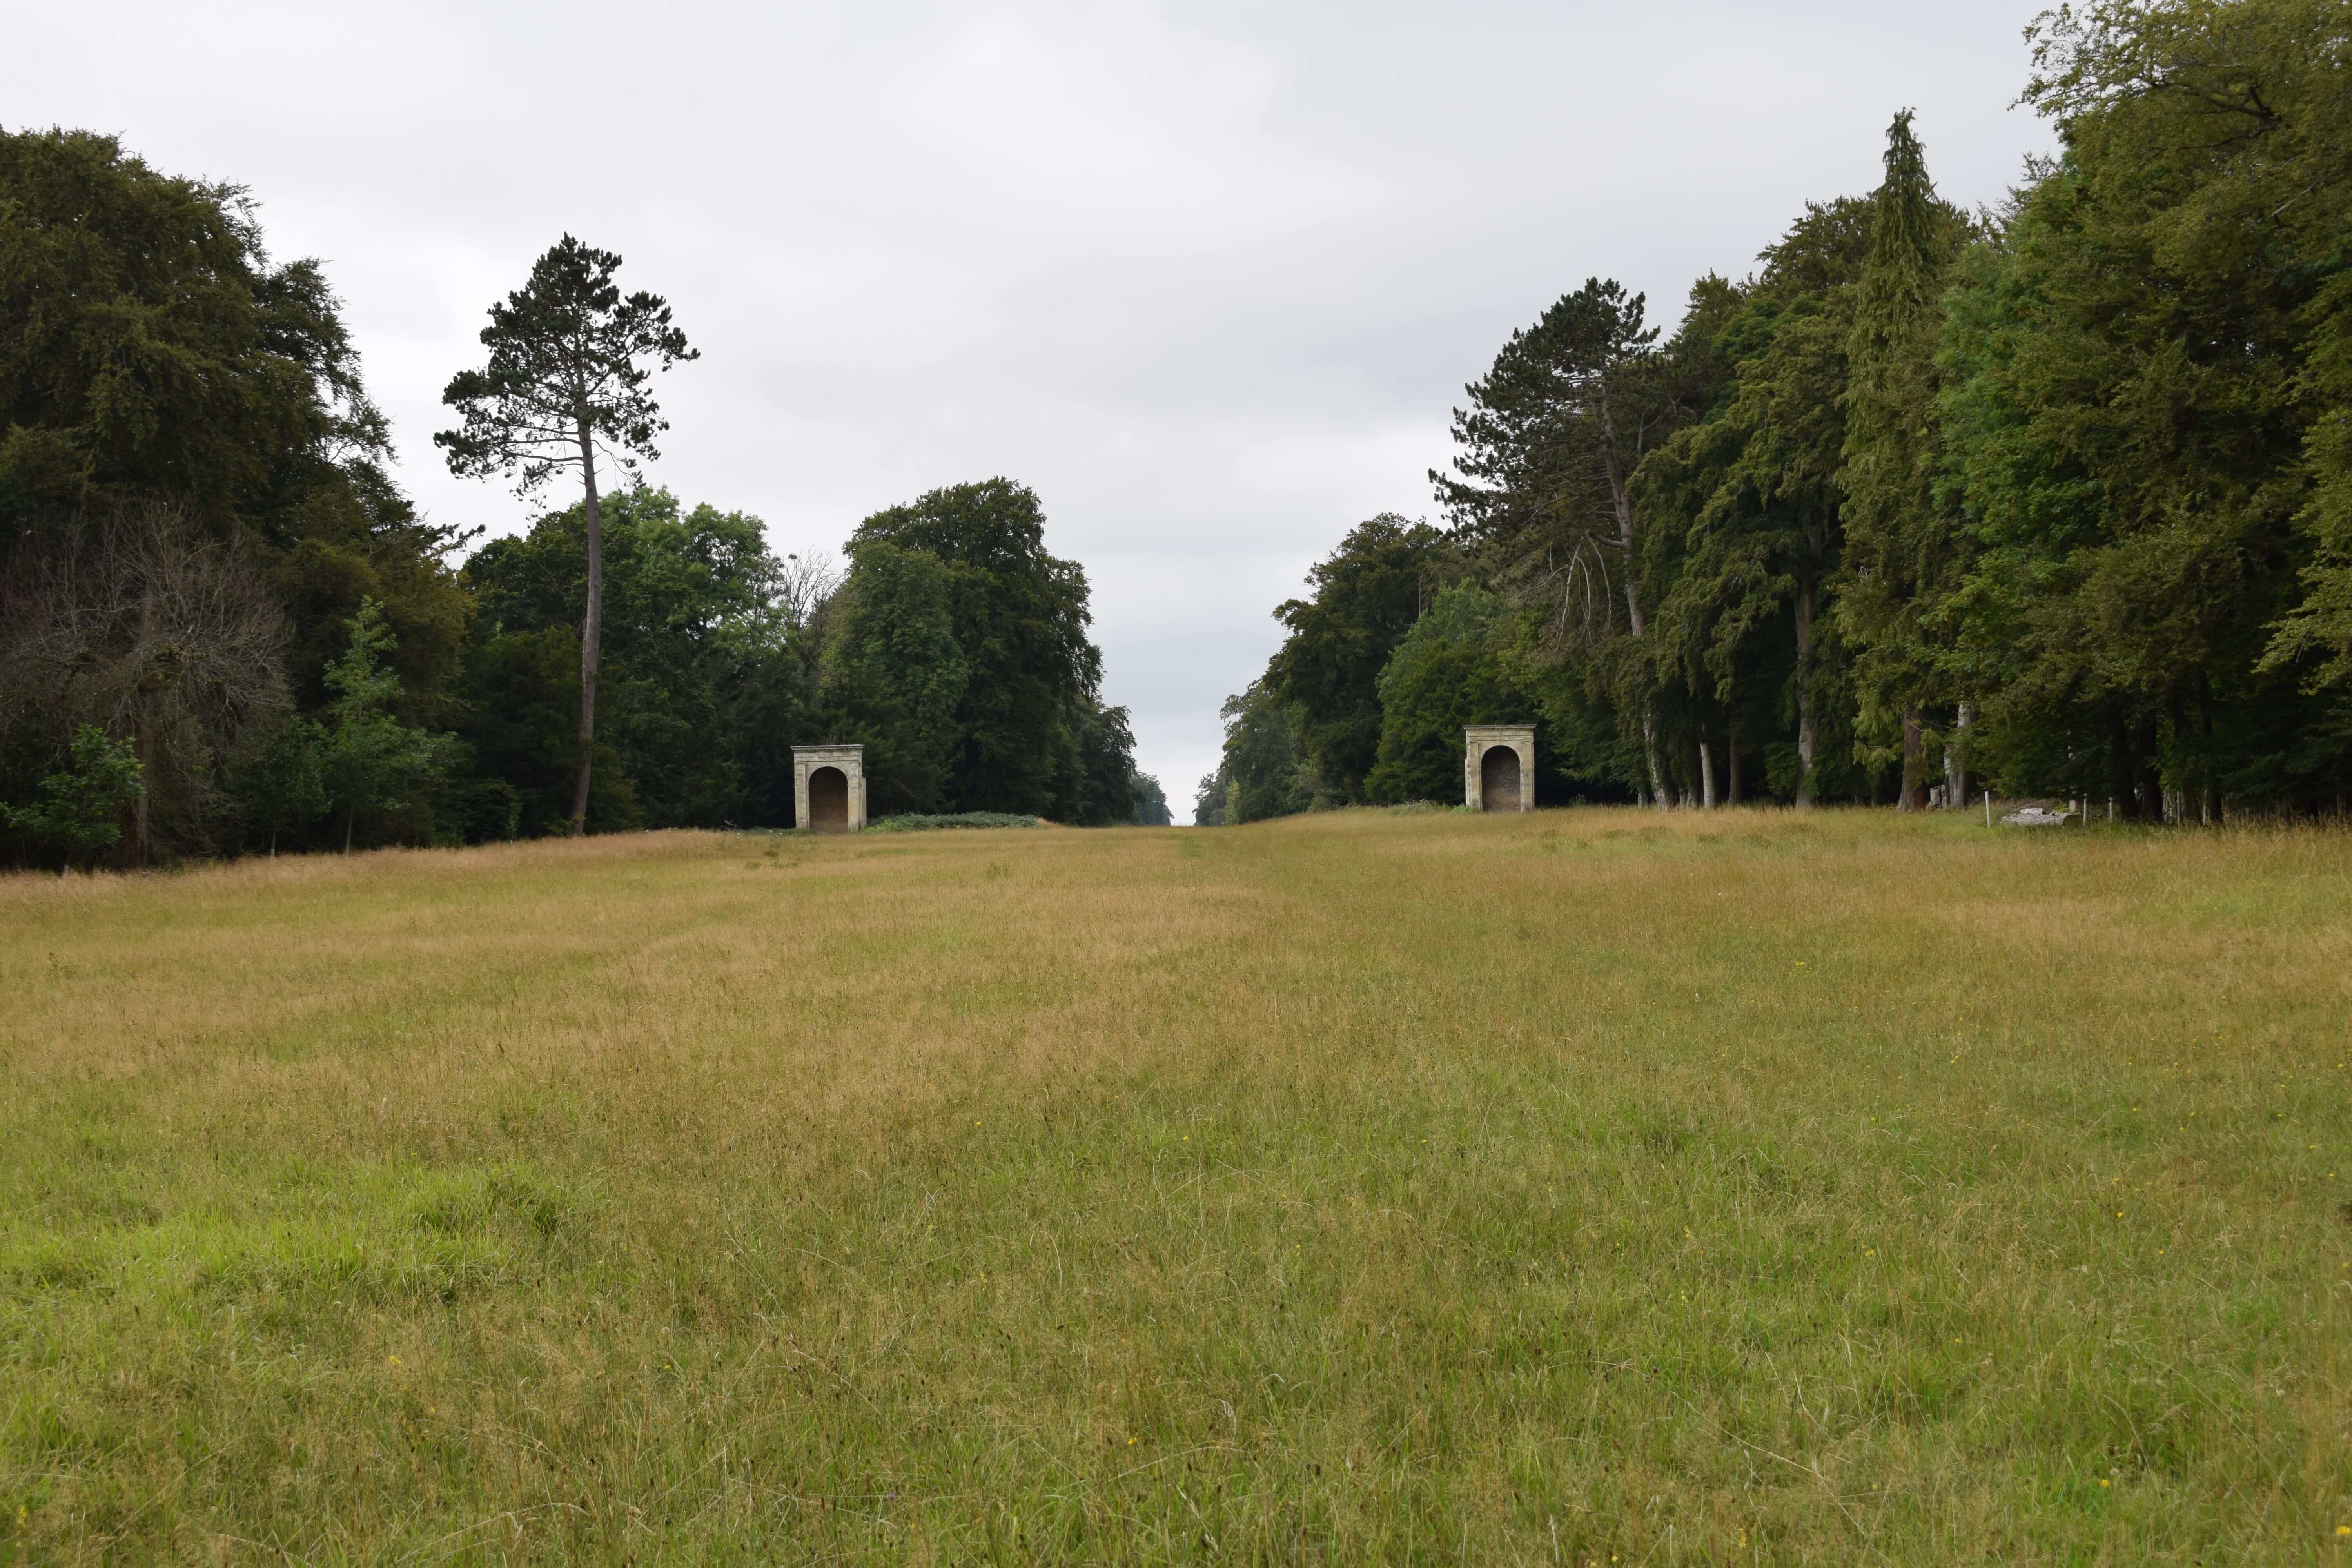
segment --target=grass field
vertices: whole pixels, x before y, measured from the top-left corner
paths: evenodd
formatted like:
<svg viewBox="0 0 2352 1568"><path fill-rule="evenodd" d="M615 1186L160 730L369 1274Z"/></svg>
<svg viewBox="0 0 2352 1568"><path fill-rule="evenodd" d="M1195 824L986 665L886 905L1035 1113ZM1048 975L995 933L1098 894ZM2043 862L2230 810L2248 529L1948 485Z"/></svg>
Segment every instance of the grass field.
<svg viewBox="0 0 2352 1568"><path fill-rule="evenodd" d="M2352 837L2316 832L2030 833L1883 815L1578 811L1515 818L1343 813L1238 829L926 834L880 840L673 835L241 864L149 879L0 879L0 1562L304 1562L2352 1563Z"/></svg>

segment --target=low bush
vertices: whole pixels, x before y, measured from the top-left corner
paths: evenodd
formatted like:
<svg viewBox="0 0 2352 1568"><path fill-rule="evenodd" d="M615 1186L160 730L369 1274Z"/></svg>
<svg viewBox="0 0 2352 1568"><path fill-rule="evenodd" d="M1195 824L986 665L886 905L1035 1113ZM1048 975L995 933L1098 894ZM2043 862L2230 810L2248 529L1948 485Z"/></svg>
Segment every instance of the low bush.
<svg viewBox="0 0 2352 1568"><path fill-rule="evenodd" d="M987 812L972 812L949 815L902 814L885 817L869 824L866 830L870 832L909 832L940 829L1015 828L1036 828L1045 826L1040 818L1025 815Z"/></svg>

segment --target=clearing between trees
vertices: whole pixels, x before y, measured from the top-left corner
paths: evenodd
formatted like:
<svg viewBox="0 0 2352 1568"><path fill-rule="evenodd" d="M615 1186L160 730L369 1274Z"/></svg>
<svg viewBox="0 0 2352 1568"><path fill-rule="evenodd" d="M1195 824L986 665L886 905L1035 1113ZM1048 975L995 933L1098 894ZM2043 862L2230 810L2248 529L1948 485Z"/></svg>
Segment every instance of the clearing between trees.
<svg viewBox="0 0 2352 1568"><path fill-rule="evenodd" d="M1509 817L1338 812L1218 832L1114 828L828 839L687 833L237 863L170 876L0 879L0 1559L565 1561L2335 1561L2350 1527L2352 837L2324 830L1990 832L1971 818L1592 809Z"/></svg>

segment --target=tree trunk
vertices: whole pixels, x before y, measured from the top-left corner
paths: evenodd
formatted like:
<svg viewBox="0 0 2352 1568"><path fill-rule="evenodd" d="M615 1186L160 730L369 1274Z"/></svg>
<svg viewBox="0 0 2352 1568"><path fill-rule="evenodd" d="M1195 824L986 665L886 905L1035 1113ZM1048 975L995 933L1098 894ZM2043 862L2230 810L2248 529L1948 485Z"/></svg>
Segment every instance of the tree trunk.
<svg viewBox="0 0 2352 1568"><path fill-rule="evenodd" d="M355 819L355 801L347 806L346 836L342 852L347 856L351 853L353 840L353 826Z"/></svg>
<svg viewBox="0 0 2352 1568"><path fill-rule="evenodd" d="M2146 719L2138 726L2135 736L2134 757L2136 788L2138 803L2136 814L2141 820L2162 823L2166 814L2159 758L2158 728L2155 719Z"/></svg>
<svg viewBox="0 0 2352 1568"><path fill-rule="evenodd" d="M1605 376L1600 386L1604 443L1603 466L1612 498L1622 568L1622 578L1631 635L1638 640L1645 636L1645 619L1639 604L1633 572L1635 533L1633 510L1625 475L1618 463L1613 410ZM1655 720L1647 691L1643 694L1642 726L1646 766L1657 810L1672 809L1657 742Z"/></svg>
<svg viewBox="0 0 2352 1568"><path fill-rule="evenodd" d="M1924 811L1926 805L1924 718L1919 709L1906 710L1902 722L1902 784L1898 810L1905 812Z"/></svg>
<svg viewBox="0 0 2352 1568"><path fill-rule="evenodd" d="M2210 695L2209 690L2202 694L2200 705L2202 734L2203 763L2200 771L2203 782L2202 817L2208 826L2219 825L2223 819L2222 804L2215 776L2214 725Z"/></svg>
<svg viewBox="0 0 2352 1568"><path fill-rule="evenodd" d="M2119 801L2123 818L2129 821L2137 812L2132 733L2119 709L2111 701L2108 706L2109 731L2105 762L2108 822L2117 819Z"/></svg>
<svg viewBox="0 0 2352 1568"><path fill-rule="evenodd" d="M1727 735L1727 804L1734 807L1743 803L1743 779L1738 742L1736 730Z"/></svg>
<svg viewBox="0 0 2352 1568"><path fill-rule="evenodd" d="M138 862L142 868L148 864L150 852L150 825L149 791L145 784L146 781L153 776L151 770L150 747L142 729L136 736L138 758L140 762L142 787L136 798L134 808Z"/></svg>
<svg viewBox="0 0 2352 1568"><path fill-rule="evenodd" d="M600 659L603 583L601 519L590 424L584 416L577 421L584 481L586 539L586 598L581 646L581 682L578 726L578 766L571 821L572 833L583 836L588 805L592 763L596 686Z"/></svg>
<svg viewBox="0 0 2352 1568"><path fill-rule="evenodd" d="M1814 602L1814 585L1809 577L1799 582L1796 604L1796 659L1794 675L1798 725L1798 749L1801 769L1795 803L1796 808L1809 810L1814 805L1814 777L1818 750L1819 728L1812 679Z"/></svg>
<svg viewBox="0 0 2352 1568"><path fill-rule="evenodd" d="M1703 735L1698 743L1703 809L1713 810L1717 805L1715 772L1710 743Z"/></svg>
<svg viewBox="0 0 2352 1568"><path fill-rule="evenodd" d="M1953 734L1946 739L1945 763L1948 809L1964 809L1969 799L1968 746L1972 728L1972 708L1968 702L1960 702Z"/></svg>
<svg viewBox="0 0 2352 1568"><path fill-rule="evenodd" d="M1654 718L1648 707L1645 697L1642 721L1642 729L1652 803L1662 812L1671 809L1671 800L1656 741Z"/></svg>

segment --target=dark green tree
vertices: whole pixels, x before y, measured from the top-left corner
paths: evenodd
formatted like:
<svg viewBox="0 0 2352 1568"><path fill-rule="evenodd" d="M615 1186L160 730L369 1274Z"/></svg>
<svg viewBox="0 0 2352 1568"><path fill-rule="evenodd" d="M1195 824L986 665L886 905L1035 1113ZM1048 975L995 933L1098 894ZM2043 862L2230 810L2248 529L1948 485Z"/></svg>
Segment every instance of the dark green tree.
<svg viewBox="0 0 2352 1568"><path fill-rule="evenodd" d="M1196 805L1196 826L1235 826L1313 809L1322 791L1306 755L1297 715L1279 702L1261 680L1225 700L1221 710L1225 731L1218 771L1202 779Z"/></svg>
<svg viewBox="0 0 2352 1568"><path fill-rule="evenodd" d="M70 524L166 507L194 538L238 537L256 552L288 624L285 657L299 703L313 709L328 700L317 675L342 647L343 624L365 596L377 598L399 638L403 701L424 716L455 671L466 626L466 599L442 561L457 533L421 522L388 477L389 429L360 380L360 362L319 261L272 261L250 194L239 185L161 174L107 135L57 131L0 132L0 558L15 546L54 553Z"/></svg>
<svg viewBox="0 0 2352 1568"><path fill-rule="evenodd" d="M1865 736L1898 742L1903 768L1900 804L1904 810L1924 809L1927 706L1953 697L1939 654L1948 640L1934 612L1966 564L1965 542L1935 489L1941 459L1934 410L1938 390L1935 356L1943 321L1941 297L1966 232L1935 194L1908 110L1896 114L1887 135L1885 181L1872 198L1872 244L1854 287L1848 340L1843 465L1839 476L1850 576L1837 603L1842 626L1856 652L1855 679L1864 698L1862 722Z"/></svg>
<svg viewBox="0 0 2352 1568"><path fill-rule="evenodd" d="M500 782L516 793L518 830L527 836L568 832L576 764L578 637L577 622L549 626L485 626L469 647L457 710L457 730L467 747L466 784ZM645 826L633 785L607 740L592 784L590 821L595 831L608 832Z"/></svg>
<svg viewBox="0 0 2352 1568"><path fill-rule="evenodd" d="M1133 822L1138 826L1167 826L1172 825L1172 815L1162 787L1155 775L1138 772L1133 774L1130 783L1130 792L1134 805Z"/></svg>
<svg viewBox="0 0 2352 1568"><path fill-rule="evenodd" d="M1311 764L1330 790L1349 802L1365 800L1365 781L1378 759L1383 717L1376 684L1382 669L1433 595L1460 574L1459 551L1440 530L1385 512L1355 527L1309 574L1312 597L1287 601L1275 612L1289 632L1269 666L1265 680L1277 700L1299 714L1302 740Z"/></svg>
<svg viewBox="0 0 2352 1568"><path fill-rule="evenodd" d="M351 622L348 650L329 669L325 681L336 696L320 742L319 770L326 808L343 816L342 852L351 852L359 816L396 811L430 789L451 762L450 738L403 723L395 714L400 681L396 672L384 667L394 640L377 605L368 600Z"/></svg>
<svg viewBox="0 0 2352 1568"><path fill-rule="evenodd" d="M467 601L443 560L457 533L422 523L388 478L388 426L363 389L357 353L320 264L269 257L253 198L238 186L157 172L104 134L56 130L0 133L0 557L16 578L72 584L78 598L45 630L12 605L0 637L83 636L90 626L148 628L131 640L150 653L168 646L233 670L224 680L128 681L142 710L213 709L200 724L116 726L115 718L80 710L100 680L47 681L41 693L0 696L0 797L20 798L84 718L135 739L147 773L134 836L140 854L229 849L244 813L220 788L240 757L216 744L226 710L254 710L276 729L285 698L313 712L331 700L320 680L362 598L375 597L394 633L406 716L422 723L441 702L463 646ZM273 604L267 648L222 632L221 596L157 565L233 558ZM120 603L107 602L129 570L147 585ZM92 647L111 670L123 669L118 652ZM240 616L256 595L237 590Z"/></svg>
<svg viewBox="0 0 2352 1568"><path fill-rule="evenodd" d="M235 783L250 830L266 836L268 855L276 857L280 834L295 832L321 818L329 808L324 766L328 740L326 730L315 721L298 715L289 717L258 754L241 769Z"/></svg>
<svg viewBox="0 0 2352 1568"><path fill-rule="evenodd" d="M1677 364L1657 353L1657 330L1646 325L1644 299L1595 278L1552 306L1534 325L1513 333L1485 378L1466 388L1470 406L1454 411L1455 478L1433 472L1431 479L1457 531L1498 585L1520 602L1541 607L1559 654L1591 657L1619 638L1638 644L1648 636L1651 616L1642 592L1644 547L1630 485L1643 458L1695 412ZM1634 683L1619 696L1624 722L1640 737L1643 792L1661 807L1668 801L1654 692L1642 687L1646 648L1613 661Z"/></svg>
<svg viewBox="0 0 2352 1568"><path fill-rule="evenodd" d="M71 743L69 766L43 779L37 802L19 809L0 805L0 822L35 845L57 853L66 869L120 842L123 814L142 794L142 770L131 740L112 741L94 725L82 724Z"/></svg>
<svg viewBox="0 0 2352 1568"><path fill-rule="evenodd" d="M872 539L854 544L829 675L833 704L851 714L864 744L871 808L877 813L936 813L947 808L961 741L959 716L971 673L956 635L958 588L955 568L930 552Z"/></svg>
<svg viewBox="0 0 2352 1568"><path fill-rule="evenodd" d="M1062 820L1069 826L1105 826L1134 823L1143 776L1136 771L1133 739L1128 709L1095 703L1080 716L1076 771L1060 790Z"/></svg>
<svg viewBox="0 0 2352 1568"><path fill-rule="evenodd" d="M1088 589L1082 568L1045 551L1043 510L1034 492L1005 479L940 489L866 519L853 536L843 636L855 629L864 587L860 565L876 545L931 557L944 568L950 616L944 642L927 627L920 640L943 649L950 640L961 673L940 787L940 809L1035 814L1075 824L1122 822L1130 815L1131 741L1125 741L1126 715L1100 702L1101 657L1089 637ZM884 733L895 721L887 706L862 710L854 686L843 685L838 694L852 727ZM908 665L894 679L944 688L956 667L943 663L934 677ZM1117 770L1105 757L1123 752L1129 760Z"/></svg>
<svg viewBox="0 0 2352 1568"><path fill-rule="evenodd" d="M1504 601L1473 581L1439 592L1378 678L1383 721L1377 764L1367 784L1373 800L1458 802L1462 793L1465 725L1518 721L1529 716L1531 702L1513 680L1503 656L1507 646L1502 635L1508 610Z"/></svg>
<svg viewBox="0 0 2352 1568"><path fill-rule="evenodd" d="M535 262L524 287L493 307L480 340L490 352L486 366L453 376L443 400L464 418L460 428L435 435L452 472L463 477L511 477L518 494L530 495L563 469L576 468L583 486L585 601L580 634L576 775L570 816L573 832L586 832L604 615L603 522L595 467L600 445L624 472L634 474L635 458L656 457L656 437L669 427L646 385L654 372L696 357L662 299L643 291L623 297L613 279L623 258L584 245L568 234Z"/></svg>
<svg viewBox="0 0 2352 1568"><path fill-rule="evenodd" d="M325 467L371 464L387 453L383 420L361 388L355 355L317 262L270 264L252 202L243 186L162 175L103 134L58 130L0 133L0 320L10 324L0 335L0 552L28 526L104 507L168 499L206 528L282 521Z"/></svg>
<svg viewBox="0 0 2352 1568"><path fill-rule="evenodd" d="M786 568L769 550L760 519L700 504L688 510L666 489L639 487L602 497L604 615L596 766L591 777L590 825L601 832L628 827L778 824L789 819L789 749L813 695L801 663L814 657L801 642L785 601ZM541 833L565 824L576 786L577 641L587 594L584 504L541 517L526 534L488 542L466 565L478 605L459 731L472 748L474 777L505 779L518 791L524 827Z"/></svg>
<svg viewBox="0 0 2352 1568"><path fill-rule="evenodd" d="M1225 805L1226 784L1221 769L1203 775L1196 785L1193 825L1197 826L1225 826Z"/></svg>
<svg viewBox="0 0 2352 1568"><path fill-rule="evenodd" d="M1822 758L1822 619L1843 547L1839 476L1844 442L1844 393L1852 289L1871 231L1865 203L1815 204L1764 257L1761 272L1734 296L1697 296L1683 333L1708 332L1727 373L1725 394L1702 421L1676 433L1644 465L1634 488L1654 538L1683 537L1672 580L1658 589L1666 639L1695 688L1707 689L1725 710L1730 797L1737 800L1743 741L1795 747L1794 803L1808 807L1816 800ZM1780 743L1779 714L1757 708L1757 698L1778 699L1782 666L1794 738Z"/></svg>
<svg viewBox="0 0 2352 1568"><path fill-rule="evenodd" d="M2352 759L2352 714L2326 684L2324 635L2333 444L2349 387L2335 378L2351 184L2341 154L2352 130L2343 65L2344 7L2299 0L2173 0L2153 5L2096 4L2051 14L2037 27L2037 69L2026 99L2057 120L2063 153L2021 196L1998 243L1973 253L1953 294L1942 353L1944 481L1968 523L1976 556L1940 612L1966 675L1983 683L2001 771L2011 788L2107 796L2125 816L2215 818L2228 801L2335 805Z"/></svg>

